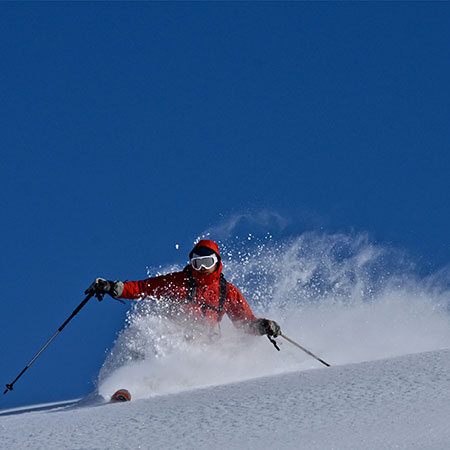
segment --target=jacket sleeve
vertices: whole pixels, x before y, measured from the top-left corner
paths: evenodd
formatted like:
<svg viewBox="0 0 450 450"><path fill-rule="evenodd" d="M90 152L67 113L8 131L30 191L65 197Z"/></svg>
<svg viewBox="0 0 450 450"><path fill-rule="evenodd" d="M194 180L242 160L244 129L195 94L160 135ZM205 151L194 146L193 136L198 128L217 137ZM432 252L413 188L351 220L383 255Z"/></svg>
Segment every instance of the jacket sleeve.
<svg viewBox="0 0 450 450"><path fill-rule="evenodd" d="M248 332L255 334L259 334L254 325L257 320L243 295L235 286L228 282L229 295L227 296L228 302L226 313L235 325L240 328L244 328Z"/></svg>
<svg viewBox="0 0 450 450"><path fill-rule="evenodd" d="M120 297L123 298L137 300L141 300L148 297L160 298L162 296L170 294L174 285L173 275L169 274L169 275L160 276L137 281L128 281L123 283L124 287Z"/></svg>

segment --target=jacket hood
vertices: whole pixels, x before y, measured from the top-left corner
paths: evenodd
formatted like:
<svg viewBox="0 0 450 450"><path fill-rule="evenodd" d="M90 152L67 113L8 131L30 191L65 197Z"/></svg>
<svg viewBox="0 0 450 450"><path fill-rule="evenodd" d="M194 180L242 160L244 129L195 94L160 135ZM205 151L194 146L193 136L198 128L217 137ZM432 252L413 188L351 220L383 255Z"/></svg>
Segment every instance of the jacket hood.
<svg viewBox="0 0 450 450"><path fill-rule="evenodd" d="M210 284L219 281L220 275L222 271L222 262L218 246L215 241L209 240L200 240L194 247L189 254L189 258L191 258L196 249L200 247L206 247L210 249L216 253L219 259L218 269L211 274L202 274L196 270L192 270L192 274L195 280L200 284Z"/></svg>
<svg viewBox="0 0 450 450"><path fill-rule="evenodd" d="M189 254L189 258L191 258L196 249L200 247L205 247L210 249L216 253L220 261L222 259L221 258L218 246L215 241L209 240L200 240L194 247Z"/></svg>

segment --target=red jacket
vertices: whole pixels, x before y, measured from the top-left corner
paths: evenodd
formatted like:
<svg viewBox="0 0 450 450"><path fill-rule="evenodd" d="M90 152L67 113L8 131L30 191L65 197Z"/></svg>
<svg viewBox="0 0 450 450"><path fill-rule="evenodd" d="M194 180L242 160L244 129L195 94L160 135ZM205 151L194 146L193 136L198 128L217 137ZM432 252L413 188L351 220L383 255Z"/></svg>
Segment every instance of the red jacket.
<svg viewBox="0 0 450 450"><path fill-rule="evenodd" d="M213 250L219 257L219 268L211 274L201 274L195 270L191 271L197 286L193 302L185 303L189 286L189 275L184 271L172 273L139 281L132 281L124 282L124 288L120 298L133 299L137 300L146 298L165 299L177 303L181 311L195 320L206 320L208 324L214 325L221 321L222 317L226 313L236 326L250 325L257 319L253 314L247 302L240 291L233 285L227 281L227 293L223 308L220 315L216 310L202 307L202 303L217 308L219 305L219 281L222 270L222 262L217 244L209 240L201 240L194 248L191 253L198 247L207 247ZM251 326L248 331L256 332Z"/></svg>

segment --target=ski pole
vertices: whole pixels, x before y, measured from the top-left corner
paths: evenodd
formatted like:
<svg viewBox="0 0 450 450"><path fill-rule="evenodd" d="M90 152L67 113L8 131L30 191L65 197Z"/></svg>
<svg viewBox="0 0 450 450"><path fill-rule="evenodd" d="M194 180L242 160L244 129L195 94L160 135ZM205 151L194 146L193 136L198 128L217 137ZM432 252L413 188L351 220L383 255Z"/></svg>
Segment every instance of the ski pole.
<svg viewBox="0 0 450 450"><path fill-rule="evenodd" d="M329 364L315 355L311 352L299 344L283 334L284 333L280 333L279 336L283 337L283 338L297 347L320 362L325 365L325 366L330 367L330 364Z"/></svg>
<svg viewBox="0 0 450 450"><path fill-rule="evenodd" d="M6 394L10 390L12 391L14 385L24 373L34 362L47 347L64 328L72 319L85 305L94 294L95 293L89 293L85 298L72 313L68 319L62 324L54 334L33 358L14 380L11 384L6 384L6 389L3 394ZM100 296L96 295L99 300L101 300Z"/></svg>

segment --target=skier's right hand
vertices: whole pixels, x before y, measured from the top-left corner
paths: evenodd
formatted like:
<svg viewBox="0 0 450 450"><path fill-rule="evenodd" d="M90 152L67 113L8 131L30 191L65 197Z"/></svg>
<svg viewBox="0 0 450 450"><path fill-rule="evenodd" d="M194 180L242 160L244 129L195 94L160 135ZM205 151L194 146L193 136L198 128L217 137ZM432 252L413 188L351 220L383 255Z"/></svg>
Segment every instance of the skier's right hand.
<svg viewBox="0 0 450 450"><path fill-rule="evenodd" d="M108 294L114 297L119 297L123 291L123 283L119 281L109 281L102 278L96 278L92 284L86 289L85 294L90 294L94 295L101 294Z"/></svg>

